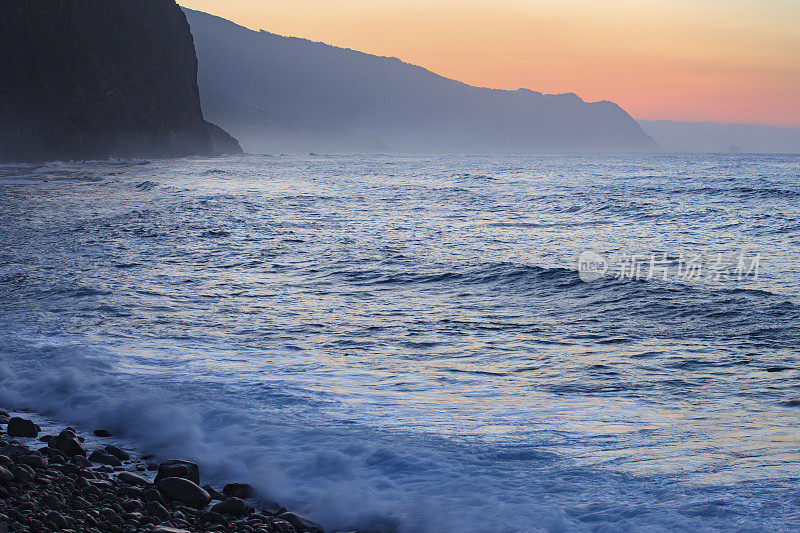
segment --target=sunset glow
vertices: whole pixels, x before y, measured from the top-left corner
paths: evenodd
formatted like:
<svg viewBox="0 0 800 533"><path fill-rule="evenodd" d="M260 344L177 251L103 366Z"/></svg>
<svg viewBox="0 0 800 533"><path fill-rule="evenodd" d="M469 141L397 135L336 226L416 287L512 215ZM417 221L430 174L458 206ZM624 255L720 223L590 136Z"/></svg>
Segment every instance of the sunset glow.
<svg viewBox="0 0 800 533"><path fill-rule="evenodd" d="M393 56L470 84L503 89L529 88L548 93L575 92L588 101L613 100L637 118L749 123L800 126L800 3L793 0L707 0L699 2L684 0L613 0L598 3L584 0L462 1L385 1L347 0L335 3L318 0L303 0L289 3L254 0L182 0L181 5L222 16L250 28L301 37L380 55Z"/></svg>

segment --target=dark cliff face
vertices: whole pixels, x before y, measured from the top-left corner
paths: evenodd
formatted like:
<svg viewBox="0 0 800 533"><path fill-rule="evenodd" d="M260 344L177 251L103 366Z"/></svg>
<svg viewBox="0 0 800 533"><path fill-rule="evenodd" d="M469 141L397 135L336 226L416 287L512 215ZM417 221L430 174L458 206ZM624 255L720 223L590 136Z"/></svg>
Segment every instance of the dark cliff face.
<svg viewBox="0 0 800 533"><path fill-rule="evenodd" d="M193 39L184 14L173 0L0 0L0 160L17 161L122 157L171 157L211 153L211 140L203 119L197 84L197 63Z"/></svg>
<svg viewBox="0 0 800 533"><path fill-rule="evenodd" d="M210 122L206 122L206 126L211 139L212 151L212 155L235 155L244 153L242 148L238 141L228 133L217 125Z"/></svg>

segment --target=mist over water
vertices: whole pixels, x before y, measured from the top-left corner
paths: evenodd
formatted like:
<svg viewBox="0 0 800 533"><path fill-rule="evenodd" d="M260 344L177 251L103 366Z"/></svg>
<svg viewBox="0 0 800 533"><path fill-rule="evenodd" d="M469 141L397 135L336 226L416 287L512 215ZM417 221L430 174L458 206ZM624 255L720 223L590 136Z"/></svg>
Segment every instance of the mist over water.
<svg viewBox="0 0 800 533"><path fill-rule="evenodd" d="M799 169L797 156L708 155L562 156L327 156L323 155L105 162L0 168L0 405L37 411L70 424L109 428L146 452L197 459L212 479L250 481L268 498L306 514L330 528L372 527L404 531L793 530L800 527L800 499L794 495L800 473L797 347L800 336L800 280L796 256L800 240ZM758 278L581 282L576 259L587 248L611 256L627 253L761 254Z"/></svg>

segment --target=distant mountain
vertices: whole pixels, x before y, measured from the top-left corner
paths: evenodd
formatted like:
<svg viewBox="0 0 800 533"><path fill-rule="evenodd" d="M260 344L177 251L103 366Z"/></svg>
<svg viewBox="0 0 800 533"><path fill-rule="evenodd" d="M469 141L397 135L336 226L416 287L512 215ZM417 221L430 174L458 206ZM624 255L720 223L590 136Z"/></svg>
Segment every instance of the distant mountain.
<svg viewBox="0 0 800 533"><path fill-rule="evenodd" d="M168 157L211 153L215 148L202 114L197 83L197 61L192 37L184 14L173 0L0 0L0 161L32 161L66 159L101 159L111 157ZM220 149L234 149L217 135Z"/></svg>
<svg viewBox="0 0 800 533"><path fill-rule="evenodd" d="M391 58L377 56L300 39L253 31L215 16L184 8L193 33L199 60L199 84L205 116L232 132L249 151L362 151L461 152L612 151L649 150L657 147L632 118L616 104L609 102L586 103L574 94L546 95L529 90L507 91L475 87L434 74L428 70Z"/></svg>
<svg viewBox="0 0 800 533"><path fill-rule="evenodd" d="M738 153L742 152L757 153L800 153L800 128L793 128L743 124L726 124L706 122L698 122L652 121L640 120L639 123L645 131L659 143L664 151L675 152Z"/></svg>

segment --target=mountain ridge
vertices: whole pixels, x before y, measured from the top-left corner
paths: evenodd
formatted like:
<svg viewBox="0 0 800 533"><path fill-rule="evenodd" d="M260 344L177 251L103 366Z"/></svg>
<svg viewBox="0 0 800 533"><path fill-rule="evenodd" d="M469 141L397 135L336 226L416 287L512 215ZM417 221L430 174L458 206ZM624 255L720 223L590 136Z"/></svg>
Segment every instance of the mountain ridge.
<svg viewBox="0 0 800 533"><path fill-rule="evenodd" d="M509 90L476 87L389 56L379 56L298 37L286 37L263 30L254 31L217 16L184 8L194 36L199 60L199 81L204 110L211 119L232 132L251 151L319 151L336 144L341 151L364 149L365 139L374 139L373 146L385 146L391 151L576 151L653 150L657 145L623 109L609 100L587 103L573 93L546 95L529 89ZM254 108L296 125L292 133L270 131L271 125L243 119L246 108ZM298 142L298 137L311 131L336 130L340 135ZM222 111L214 102L225 101L228 109ZM236 113L230 109L233 103L242 107Z"/></svg>

